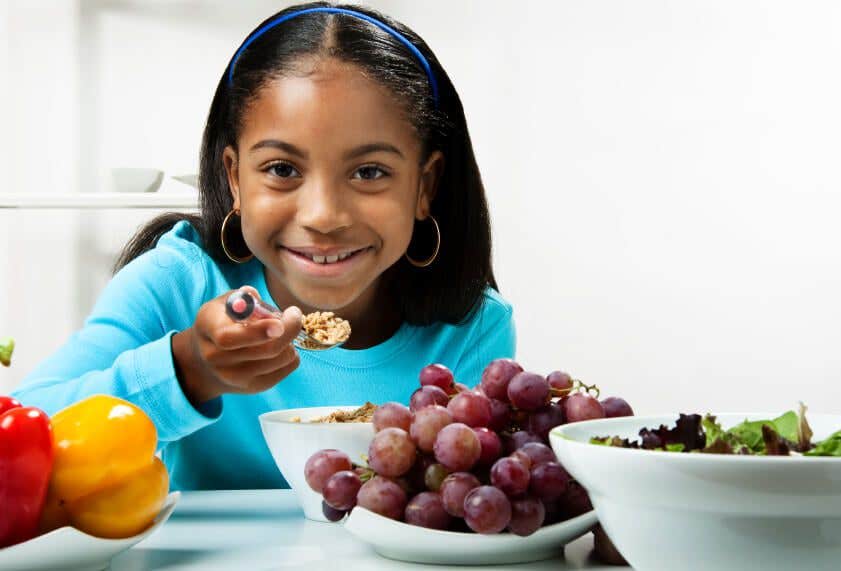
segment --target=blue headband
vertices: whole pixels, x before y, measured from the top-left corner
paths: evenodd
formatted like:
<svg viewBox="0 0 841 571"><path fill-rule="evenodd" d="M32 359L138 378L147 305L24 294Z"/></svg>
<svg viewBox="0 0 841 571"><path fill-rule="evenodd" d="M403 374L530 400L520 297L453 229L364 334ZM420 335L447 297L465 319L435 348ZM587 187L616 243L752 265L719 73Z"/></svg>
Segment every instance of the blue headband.
<svg viewBox="0 0 841 571"><path fill-rule="evenodd" d="M439 101L437 82L428 61L416 46L396 30L382 22L363 13L347 9L327 7L316 7L285 14L267 23L255 32L236 52L229 67L228 80L229 88L233 83L233 75L235 66L242 53L256 40L269 30L293 18L310 13L322 13L341 14L354 17L371 23L395 38L408 48L422 66L428 77L434 103L437 109Z"/></svg>

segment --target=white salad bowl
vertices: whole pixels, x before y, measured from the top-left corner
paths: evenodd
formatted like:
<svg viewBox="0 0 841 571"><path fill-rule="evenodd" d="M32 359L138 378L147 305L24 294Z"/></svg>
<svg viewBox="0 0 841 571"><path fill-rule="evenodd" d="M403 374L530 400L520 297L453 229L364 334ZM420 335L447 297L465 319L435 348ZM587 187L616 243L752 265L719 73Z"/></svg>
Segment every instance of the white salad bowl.
<svg viewBox="0 0 841 571"><path fill-rule="evenodd" d="M315 423L307 421L315 418L324 417L337 410L355 410L360 406L328 406L280 410L262 414L259 418L265 440L280 471L294 492L304 512L306 518L318 521L327 521L322 512L322 496L310 488L304 477L305 464L312 454L322 449L336 449L346 453L354 463L361 463L363 455L367 455L369 445L374 435L373 423ZM296 418L301 418L300 423L292 420Z"/></svg>
<svg viewBox="0 0 841 571"><path fill-rule="evenodd" d="M589 444L591 437L614 436L636 439L641 428L673 427L678 414L666 416L626 417L573 423L557 427L550 432L550 441L562 465L587 489L601 525L630 564L639 571L675 569L688 570L804 569L815 570L841 569L841 458L793 456L751 456L647 451ZM816 443L841 428L841 415L808 414ZM745 420L775 419L778 414L721 414L716 416L725 430Z"/></svg>

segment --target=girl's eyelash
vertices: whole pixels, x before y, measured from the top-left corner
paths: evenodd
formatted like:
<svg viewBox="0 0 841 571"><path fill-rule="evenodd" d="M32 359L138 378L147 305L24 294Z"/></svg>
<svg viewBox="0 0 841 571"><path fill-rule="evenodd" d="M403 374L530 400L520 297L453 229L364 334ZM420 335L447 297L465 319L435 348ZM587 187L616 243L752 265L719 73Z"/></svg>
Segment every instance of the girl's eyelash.
<svg viewBox="0 0 841 571"><path fill-rule="evenodd" d="M364 169L375 169L381 173L380 175L373 179L362 179L365 180L375 180L392 175L389 169L379 164L371 163L373 164L365 164L358 167L353 171L353 175L355 175ZM281 166L286 167L295 171L300 177L300 169L289 161L282 160L280 161L274 161L263 166L261 170L266 173L275 174L271 172L273 168ZM291 177L280 177L283 178L293 178Z"/></svg>
<svg viewBox="0 0 841 571"><path fill-rule="evenodd" d="M274 161L262 167L263 172L270 173L272 169L276 167L281 166L287 167L293 170L300 175L300 170L293 164L287 161ZM283 178L292 178L290 177L280 177Z"/></svg>
<svg viewBox="0 0 841 571"><path fill-rule="evenodd" d="M381 173L381 176L376 178L381 178L386 176L390 176L390 171L386 168L378 164L373 163L371 164L365 164L358 167L353 171L354 175L363 169L376 169Z"/></svg>

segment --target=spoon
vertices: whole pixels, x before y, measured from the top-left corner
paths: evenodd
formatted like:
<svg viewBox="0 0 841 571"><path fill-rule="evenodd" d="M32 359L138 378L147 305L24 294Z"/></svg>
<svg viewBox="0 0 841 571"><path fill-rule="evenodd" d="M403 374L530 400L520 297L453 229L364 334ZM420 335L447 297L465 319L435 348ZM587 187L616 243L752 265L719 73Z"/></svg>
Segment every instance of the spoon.
<svg viewBox="0 0 841 571"><path fill-rule="evenodd" d="M234 321L243 322L249 319L279 318L282 314L281 310L256 298L246 290L237 290L230 294L226 301L226 312ZM318 340L311 336L302 328L293 341L296 347L306 350L319 351L328 350L343 345L344 341L331 344Z"/></svg>

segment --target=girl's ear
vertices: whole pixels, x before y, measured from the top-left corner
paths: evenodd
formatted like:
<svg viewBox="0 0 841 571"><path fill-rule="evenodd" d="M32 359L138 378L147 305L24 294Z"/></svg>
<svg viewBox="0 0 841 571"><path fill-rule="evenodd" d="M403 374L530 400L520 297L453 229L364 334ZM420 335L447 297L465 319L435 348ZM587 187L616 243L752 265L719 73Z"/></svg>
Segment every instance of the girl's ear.
<svg viewBox="0 0 841 571"><path fill-rule="evenodd" d="M431 208L431 204L436 195L445 164L445 157L441 151L437 150L430 154L430 156L426 162L422 167L420 179L420 186L416 208L415 218L418 220L425 220L430 214Z"/></svg>
<svg viewBox="0 0 841 571"><path fill-rule="evenodd" d="M233 209L237 210L240 209L238 178L238 159L236 150L230 145L223 150L223 161L226 172L229 185L233 200Z"/></svg>

